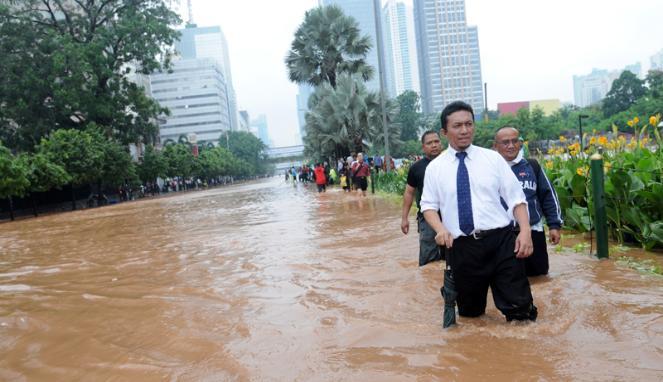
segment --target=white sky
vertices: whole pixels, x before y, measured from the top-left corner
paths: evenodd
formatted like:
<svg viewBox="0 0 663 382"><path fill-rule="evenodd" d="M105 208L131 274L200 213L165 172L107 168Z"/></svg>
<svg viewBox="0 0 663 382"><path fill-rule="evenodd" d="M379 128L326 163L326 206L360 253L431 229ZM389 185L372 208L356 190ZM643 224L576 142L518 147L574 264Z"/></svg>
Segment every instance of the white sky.
<svg viewBox="0 0 663 382"><path fill-rule="evenodd" d="M650 65L649 57L663 49L663 0L466 0L467 25L478 25L483 81L488 83L488 106L495 110L497 102L505 102L557 98L564 102L573 102L573 75L588 74L592 68L607 69L619 69L639 61L645 74ZM240 110L247 110L252 118L266 113L270 136L276 147L297 144L298 130L296 103L297 86L288 81L284 60L296 30L303 20L305 11L318 5L317 0L193 0L194 22L201 26L220 25L228 41L232 73ZM186 0L182 0L182 8L186 10ZM412 4L412 0L402 0L407 4Z"/></svg>

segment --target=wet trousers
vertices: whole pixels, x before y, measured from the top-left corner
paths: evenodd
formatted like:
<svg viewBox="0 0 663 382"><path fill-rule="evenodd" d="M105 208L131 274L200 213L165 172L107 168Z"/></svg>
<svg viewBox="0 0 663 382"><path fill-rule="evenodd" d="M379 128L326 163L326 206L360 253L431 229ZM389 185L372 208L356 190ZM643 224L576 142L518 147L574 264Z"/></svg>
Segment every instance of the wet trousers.
<svg viewBox="0 0 663 382"><path fill-rule="evenodd" d="M493 230L479 238L471 236L462 236L454 240L452 248L446 256L454 275L458 297L457 302L460 316L475 317L485 314L488 286L491 289L495 305L506 317L508 321L515 320L536 320L537 310L533 303L529 282L526 276L524 262L518 260L515 256L514 249L516 237L510 226Z"/></svg>
<svg viewBox="0 0 663 382"><path fill-rule="evenodd" d="M532 230L531 233L534 250L532 255L524 259L526 272L526 276L538 276L547 274L549 269L549 258L547 250L547 245L545 232Z"/></svg>
<svg viewBox="0 0 663 382"><path fill-rule="evenodd" d="M434 261L445 260L445 252L446 248L438 246L435 240L436 233L425 220L422 214L418 213L417 218L419 238L419 266L422 266Z"/></svg>

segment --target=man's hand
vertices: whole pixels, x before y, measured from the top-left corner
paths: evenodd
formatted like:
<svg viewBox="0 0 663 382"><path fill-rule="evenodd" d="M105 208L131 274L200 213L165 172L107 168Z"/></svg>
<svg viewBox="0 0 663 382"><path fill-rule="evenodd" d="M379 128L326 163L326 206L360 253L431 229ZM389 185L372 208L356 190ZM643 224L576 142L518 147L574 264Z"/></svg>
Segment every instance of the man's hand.
<svg viewBox="0 0 663 382"><path fill-rule="evenodd" d="M450 233L443 225L436 235L435 238L436 243L440 246L443 246L447 248L451 248L453 244L453 237L451 233Z"/></svg>
<svg viewBox="0 0 663 382"><path fill-rule="evenodd" d="M551 243L556 245L559 244L561 237L561 233L559 229L549 229L549 234L550 238L549 238Z"/></svg>
<svg viewBox="0 0 663 382"><path fill-rule="evenodd" d="M521 230L516 239L515 244L514 253L516 253L516 258L524 258L528 257L532 254L533 250L533 246L531 236L531 232L528 228L527 230Z"/></svg>
<svg viewBox="0 0 663 382"><path fill-rule="evenodd" d="M409 219L407 218L402 218L401 225L401 231L405 234L407 235L409 231Z"/></svg>

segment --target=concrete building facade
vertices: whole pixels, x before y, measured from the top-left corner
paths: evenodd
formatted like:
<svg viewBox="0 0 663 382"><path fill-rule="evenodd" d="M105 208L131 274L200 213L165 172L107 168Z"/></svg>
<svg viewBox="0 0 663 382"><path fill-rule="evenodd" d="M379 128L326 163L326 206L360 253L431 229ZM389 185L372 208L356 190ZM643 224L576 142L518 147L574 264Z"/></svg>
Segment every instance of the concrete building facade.
<svg viewBox="0 0 663 382"><path fill-rule="evenodd" d="M210 141L217 144L221 134L230 129L231 123L226 81L222 70L216 61L212 59L196 59L176 61L173 65L172 73L153 73L150 77L151 96L162 106L167 107L172 114L159 122L161 143L165 144L169 141L176 142L183 136L187 137L192 133L196 134L198 142L205 141Z"/></svg>

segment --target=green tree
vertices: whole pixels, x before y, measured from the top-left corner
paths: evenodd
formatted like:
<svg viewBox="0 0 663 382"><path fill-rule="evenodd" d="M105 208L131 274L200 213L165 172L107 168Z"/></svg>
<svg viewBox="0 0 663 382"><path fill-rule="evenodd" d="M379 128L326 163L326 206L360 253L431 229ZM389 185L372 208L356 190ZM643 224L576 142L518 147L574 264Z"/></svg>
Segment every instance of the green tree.
<svg viewBox="0 0 663 382"><path fill-rule="evenodd" d="M305 115L307 134L304 140L305 144L305 155L314 158L342 157L352 152L365 152L369 144L383 145L384 138L382 124L380 100L376 93L368 92L363 82L359 77L349 75L344 73L339 76L336 89L329 84L320 85L309 99L310 111ZM387 100L385 104L389 129L389 138L395 149L400 143L400 126L395 121L398 111L398 106L393 100Z"/></svg>
<svg viewBox="0 0 663 382"><path fill-rule="evenodd" d="M647 85L651 97L656 98L663 98L663 70L650 70L647 75L645 81Z"/></svg>
<svg viewBox="0 0 663 382"><path fill-rule="evenodd" d="M400 139L404 141L413 140L418 140L422 122L422 115L420 111L420 99L418 94L413 91L409 90L402 93L396 98L399 105L399 113L395 120L400 124L401 130L401 134Z"/></svg>
<svg viewBox="0 0 663 382"><path fill-rule="evenodd" d="M195 173L197 166L197 161L188 145L180 143L166 146L163 151L163 155L167 164L167 168L166 175L172 177L180 177L184 180L189 178Z"/></svg>
<svg viewBox="0 0 663 382"><path fill-rule="evenodd" d="M9 202L10 219L14 221L13 198L22 196L28 191L30 184L28 177L28 171L23 162L14 157L8 149L0 144L0 198L7 198Z"/></svg>
<svg viewBox="0 0 663 382"><path fill-rule="evenodd" d="M82 185L91 184L98 181L100 172L104 165L104 152L100 149L100 145L88 132L71 129L62 129L53 131L48 138L43 138L37 148L37 152L43 154L49 161L62 167L70 176L70 180L72 196L72 209L76 209L75 194L74 195L75 188Z"/></svg>
<svg viewBox="0 0 663 382"><path fill-rule="evenodd" d="M306 83L315 86L328 83L335 88L338 76L342 73L359 74L365 82L373 76L373 68L365 62L365 58L372 46L369 35L361 36L358 23L351 17L344 15L343 11L336 4L312 9L306 12L304 20L295 33L293 42L285 60L290 80L299 84Z"/></svg>
<svg viewBox="0 0 663 382"><path fill-rule="evenodd" d="M603 101L602 109L605 116L609 117L613 115L626 110L640 98L645 95L646 89L642 80L638 79L636 75L626 69L621 74L619 78L614 81L609 92L607 94Z"/></svg>
<svg viewBox="0 0 663 382"><path fill-rule="evenodd" d="M93 1L25 0L12 7L0 6L0 130L12 147L29 152L52 130L73 128L83 130L91 121L106 128L103 135L117 139L122 144L154 141L159 131L154 118L165 112L155 101L146 96L143 89L130 80L130 75L147 74L170 66L170 48L179 34L171 27L179 23L179 17L169 9L164 0L137 1L115 0Z"/></svg>
<svg viewBox="0 0 663 382"><path fill-rule="evenodd" d="M23 161L23 165L27 170L27 177L30 184L29 190L30 194L41 192L45 192L55 188L60 188L64 185L68 184L71 180L69 175L63 167L51 161L42 153L36 153L34 154L24 154L19 157ZM32 194L31 199L34 217L38 215L36 201Z"/></svg>
<svg viewBox="0 0 663 382"><path fill-rule="evenodd" d="M240 175L250 175L263 174L267 172L267 165L266 146L261 140L251 133L242 131L233 131L228 134L228 139L227 143L230 151L239 161L244 162L245 166L240 166L248 171ZM220 146L226 145L226 137L222 136L219 141Z"/></svg>
<svg viewBox="0 0 663 382"><path fill-rule="evenodd" d="M138 172L140 179L144 182L156 182L157 177L165 177L167 172L168 165L161 151L156 150L153 146L149 145L146 147L138 167Z"/></svg>
<svg viewBox="0 0 663 382"><path fill-rule="evenodd" d="M215 147L210 149L206 149L202 151L199 158L201 171L200 176L208 181L214 178L221 176L236 175L238 163L237 159L228 149L221 147Z"/></svg>

